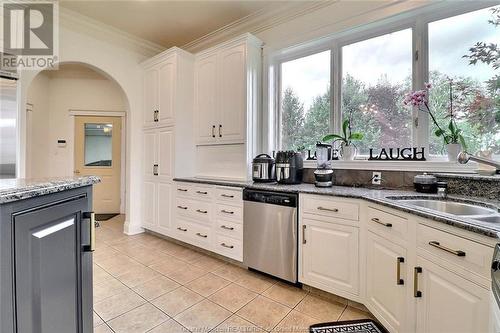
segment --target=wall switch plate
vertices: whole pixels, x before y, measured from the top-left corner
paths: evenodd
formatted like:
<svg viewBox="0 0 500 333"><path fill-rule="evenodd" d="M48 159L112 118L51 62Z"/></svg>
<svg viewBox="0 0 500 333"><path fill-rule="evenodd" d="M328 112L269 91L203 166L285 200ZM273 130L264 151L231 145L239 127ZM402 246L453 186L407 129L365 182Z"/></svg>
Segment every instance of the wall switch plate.
<svg viewBox="0 0 500 333"><path fill-rule="evenodd" d="M373 172L372 177L372 184L377 185L381 185L381 172Z"/></svg>

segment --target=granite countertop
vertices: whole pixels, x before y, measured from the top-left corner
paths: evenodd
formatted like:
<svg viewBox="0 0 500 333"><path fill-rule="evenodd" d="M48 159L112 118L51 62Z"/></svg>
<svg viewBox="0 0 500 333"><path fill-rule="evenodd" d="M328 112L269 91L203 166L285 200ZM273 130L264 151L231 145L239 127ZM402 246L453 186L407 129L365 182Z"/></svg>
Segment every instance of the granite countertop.
<svg viewBox="0 0 500 333"><path fill-rule="evenodd" d="M358 187L335 186L328 188L320 188L316 187L312 184L284 185L273 183L258 183L239 181L224 181L193 178L176 178L175 181L179 181L197 183L255 189L284 192L289 193L301 193L342 197L349 198L362 199L408 213L460 228L490 237L499 238L500 228L500 224L477 221L469 218L462 218L457 216L407 204L404 201L391 199L394 198L416 199L421 198L437 198L437 195L433 194L418 193L414 191L374 189L363 188ZM500 212L500 200L493 200L477 197L469 197L454 195L449 195L447 200L465 202L487 207Z"/></svg>
<svg viewBox="0 0 500 333"><path fill-rule="evenodd" d="M30 198L77 188L91 185L101 182L100 178L96 176L85 176L83 177L66 177L54 178L32 179L0 179L0 204L12 202Z"/></svg>

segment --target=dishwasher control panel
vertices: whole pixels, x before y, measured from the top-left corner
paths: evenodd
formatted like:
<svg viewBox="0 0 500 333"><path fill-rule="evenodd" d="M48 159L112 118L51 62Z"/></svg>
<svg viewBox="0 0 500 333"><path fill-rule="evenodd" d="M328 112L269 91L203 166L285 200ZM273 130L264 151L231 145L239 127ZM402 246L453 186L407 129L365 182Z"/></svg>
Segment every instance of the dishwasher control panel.
<svg viewBox="0 0 500 333"><path fill-rule="evenodd" d="M248 189L245 188L243 192L243 200L264 203L277 205L291 207L297 207L298 196L295 194L277 192L263 191Z"/></svg>

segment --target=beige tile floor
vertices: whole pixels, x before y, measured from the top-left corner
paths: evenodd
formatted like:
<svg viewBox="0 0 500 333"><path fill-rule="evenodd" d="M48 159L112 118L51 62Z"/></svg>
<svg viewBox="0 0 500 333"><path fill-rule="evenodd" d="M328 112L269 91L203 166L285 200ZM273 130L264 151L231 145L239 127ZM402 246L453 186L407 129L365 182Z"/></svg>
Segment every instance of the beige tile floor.
<svg viewBox="0 0 500 333"><path fill-rule="evenodd" d="M305 291L192 250L149 234L127 236L122 233L123 216L118 216L102 223L97 230L97 248L94 255L94 332L137 333L149 332L153 333L204 332L307 332L309 325L322 322L368 318L369 314L352 307L321 298Z"/></svg>

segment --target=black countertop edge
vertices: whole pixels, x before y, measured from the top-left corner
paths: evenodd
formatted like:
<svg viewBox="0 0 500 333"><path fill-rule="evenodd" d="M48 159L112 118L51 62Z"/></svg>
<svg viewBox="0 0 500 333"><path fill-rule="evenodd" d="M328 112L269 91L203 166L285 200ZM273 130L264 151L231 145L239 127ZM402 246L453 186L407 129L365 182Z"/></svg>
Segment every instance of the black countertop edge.
<svg viewBox="0 0 500 333"><path fill-rule="evenodd" d="M274 183L260 183L211 180L194 178L177 178L173 181L215 185L273 191L291 193L298 193L333 196L357 199L362 199L407 213L415 215L486 236L494 238L500 238L500 225L495 225L488 223L465 218L459 218L449 214L437 212L409 205L399 201L388 198L391 197L403 197L406 199L428 197L438 197L434 194L425 194L412 191L394 190L382 190L355 187L335 186L328 188L320 188L316 187L312 184L282 185ZM500 201L490 200L485 198L450 195L449 199L460 201L466 201L496 209L500 212Z"/></svg>
<svg viewBox="0 0 500 333"><path fill-rule="evenodd" d="M83 176L81 177L65 177L55 178L33 179L0 179L0 204L4 204L26 199L59 192L76 188L93 185L102 181L98 176Z"/></svg>
<svg viewBox="0 0 500 333"><path fill-rule="evenodd" d="M492 182L499 182L500 184L500 175L493 175L489 176L472 173L468 174L464 174L444 173L431 173L434 175L439 178L450 179L471 180L476 180Z"/></svg>

